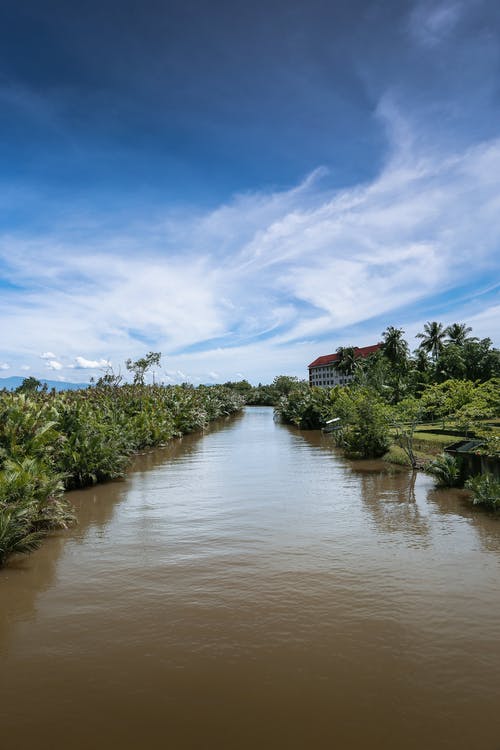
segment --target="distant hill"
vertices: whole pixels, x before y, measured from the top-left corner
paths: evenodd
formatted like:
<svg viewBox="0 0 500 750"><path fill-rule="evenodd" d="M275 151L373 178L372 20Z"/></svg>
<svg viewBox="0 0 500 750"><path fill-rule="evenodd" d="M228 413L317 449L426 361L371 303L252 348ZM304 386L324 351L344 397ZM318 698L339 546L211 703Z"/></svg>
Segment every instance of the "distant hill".
<svg viewBox="0 0 500 750"><path fill-rule="evenodd" d="M84 389L89 387L89 383L74 383L59 381L52 381L39 378L41 384L46 383L49 390L53 388L57 391L72 390ZM13 376L6 378L0 378L0 389L14 390L21 385L25 378L20 376Z"/></svg>

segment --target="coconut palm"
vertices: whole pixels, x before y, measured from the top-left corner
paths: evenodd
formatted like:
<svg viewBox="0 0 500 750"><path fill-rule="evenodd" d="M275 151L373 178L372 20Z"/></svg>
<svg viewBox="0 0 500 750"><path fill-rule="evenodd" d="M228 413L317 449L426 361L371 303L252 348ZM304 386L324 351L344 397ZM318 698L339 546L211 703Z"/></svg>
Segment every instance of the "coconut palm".
<svg viewBox="0 0 500 750"><path fill-rule="evenodd" d="M416 334L416 338L423 339L418 347L430 354L435 362L444 346L443 342L446 336L446 332L442 324L436 321L432 321L424 324L424 332Z"/></svg>
<svg viewBox="0 0 500 750"><path fill-rule="evenodd" d="M400 367L406 363L409 351L408 345L405 339L403 338L404 330L393 326L388 326L382 335L383 339L382 350L387 359L395 366Z"/></svg>
<svg viewBox="0 0 500 750"><path fill-rule="evenodd" d="M355 348L351 346L349 347L339 347L336 351L339 356L337 363L337 367L338 371L346 375L353 375L356 368Z"/></svg>
<svg viewBox="0 0 500 750"><path fill-rule="evenodd" d="M447 343L455 344L459 346L463 346L467 340L471 340L468 334L472 332L472 328L464 324L454 323L445 328L445 333L447 337Z"/></svg>

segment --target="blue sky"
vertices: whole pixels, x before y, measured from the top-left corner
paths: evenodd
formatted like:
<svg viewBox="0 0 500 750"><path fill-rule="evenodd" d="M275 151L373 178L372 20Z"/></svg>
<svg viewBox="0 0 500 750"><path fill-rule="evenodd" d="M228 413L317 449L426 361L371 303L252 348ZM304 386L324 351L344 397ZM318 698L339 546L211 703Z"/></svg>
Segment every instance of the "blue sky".
<svg viewBox="0 0 500 750"><path fill-rule="evenodd" d="M412 347L424 321L465 322L500 346L500 6L495 0L302 2L109 1L21 3L6 1L0 31L0 376L25 374L83 382L110 363L117 372L126 358L161 350L165 382L208 382L242 378L265 383L281 372L305 377L307 362L342 345L375 343L387 325L403 326Z"/></svg>

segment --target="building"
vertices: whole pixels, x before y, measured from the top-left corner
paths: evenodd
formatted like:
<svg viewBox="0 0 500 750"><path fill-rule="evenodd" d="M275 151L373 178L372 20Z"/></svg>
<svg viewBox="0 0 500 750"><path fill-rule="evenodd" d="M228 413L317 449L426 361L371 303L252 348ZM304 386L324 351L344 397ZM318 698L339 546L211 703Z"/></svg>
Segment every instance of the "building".
<svg viewBox="0 0 500 750"><path fill-rule="evenodd" d="M309 385L330 388L337 385L344 385L350 382L353 376L339 371L337 368L340 358L339 352L332 354L321 356L308 365L309 375ZM381 343L361 348L354 346L354 352L355 358L365 358L376 352L380 349Z"/></svg>

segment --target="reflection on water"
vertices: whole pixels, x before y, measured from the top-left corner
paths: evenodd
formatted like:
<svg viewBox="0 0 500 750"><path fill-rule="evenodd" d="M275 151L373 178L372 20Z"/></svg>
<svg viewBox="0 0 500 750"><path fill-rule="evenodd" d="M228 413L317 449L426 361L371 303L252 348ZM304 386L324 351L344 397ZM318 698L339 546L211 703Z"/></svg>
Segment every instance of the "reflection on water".
<svg viewBox="0 0 500 750"><path fill-rule="evenodd" d="M495 517L472 510L460 491L435 491L429 478L378 462L350 462L336 453L329 437L316 432L300 432L273 423L271 409L258 408L218 425L204 436L190 436L137 458L126 480L71 494L80 522L75 529L53 536L40 551L0 571L0 715L6 746L18 748L138 748L399 748L497 748L500 729L496 699L500 679L498 574L500 562L500 526Z"/></svg>

